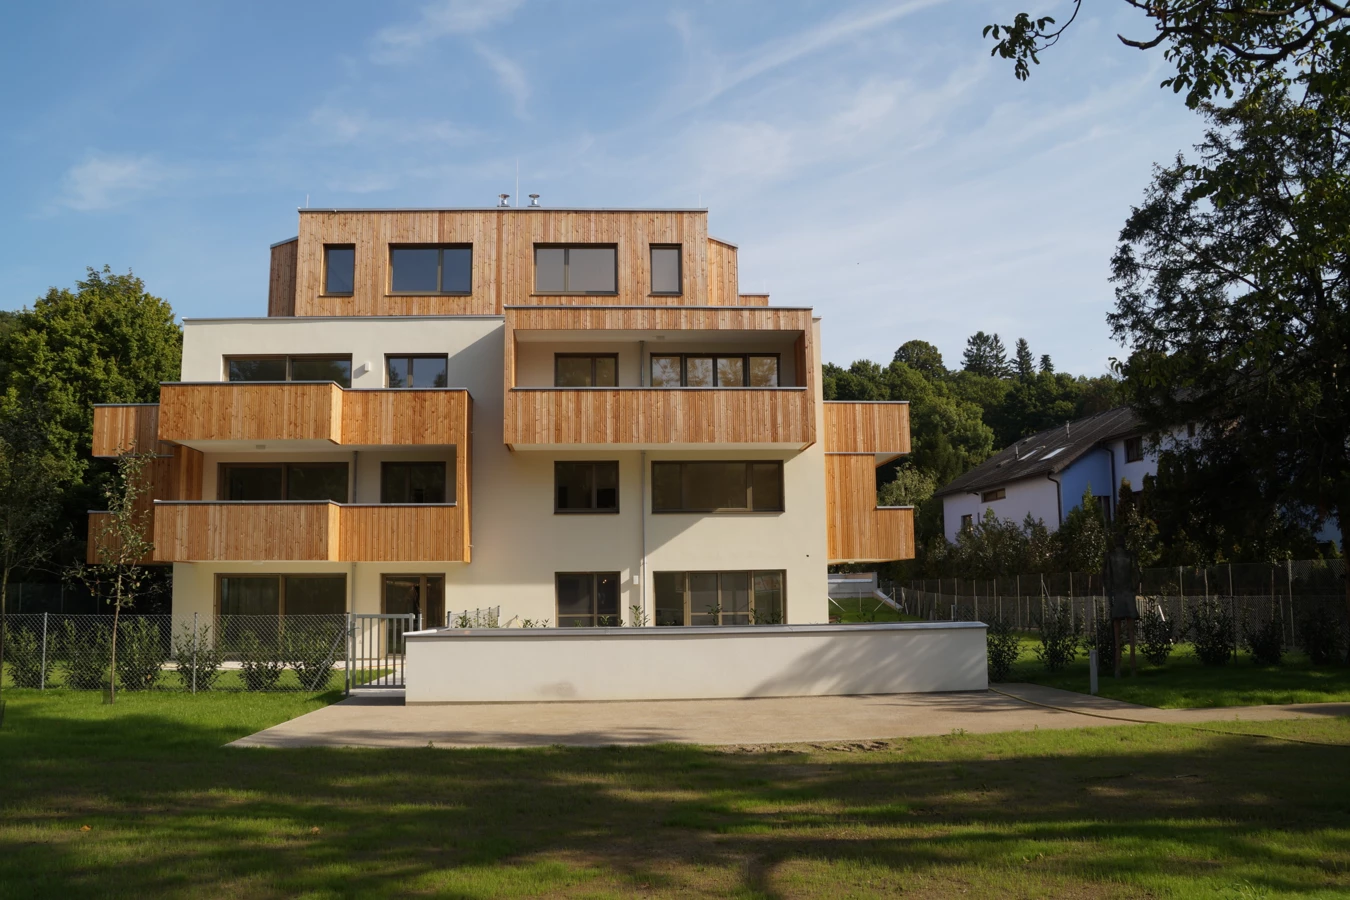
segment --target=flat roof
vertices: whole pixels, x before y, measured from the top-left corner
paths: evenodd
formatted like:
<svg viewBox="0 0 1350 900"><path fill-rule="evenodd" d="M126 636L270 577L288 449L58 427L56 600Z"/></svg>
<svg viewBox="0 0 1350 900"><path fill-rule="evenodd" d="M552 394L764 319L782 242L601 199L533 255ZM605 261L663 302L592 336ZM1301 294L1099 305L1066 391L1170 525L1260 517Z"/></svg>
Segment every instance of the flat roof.
<svg viewBox="0 0 1350 900"><path fill-rule="evenodd" d="M707 213L709 208L669 207L560 207L540 206L536 207L464 206L462 207L390 207L334 208L308 207L297 209L301 213L363 213L386 212L559 212L628 212L641 213L662 212L685 213Z"/></svg>

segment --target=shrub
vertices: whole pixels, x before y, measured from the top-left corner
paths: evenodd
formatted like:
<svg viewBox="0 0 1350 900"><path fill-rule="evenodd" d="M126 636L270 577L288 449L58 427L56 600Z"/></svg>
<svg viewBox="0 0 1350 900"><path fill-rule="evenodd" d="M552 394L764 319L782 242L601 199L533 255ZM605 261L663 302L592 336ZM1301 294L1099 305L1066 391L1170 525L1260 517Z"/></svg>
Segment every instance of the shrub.
<svg viewBox="0 0 1350 900"><path fill-rule="evenodd" d="M1318 604L1302 615L1299 626L1299 638L1305 652L1314 666L1334 664L1343 660L1342 629L1339 619L1326 605Z"/></svg>
<svg viewBox="0 0 1350 900"><path fill-rule="evenodd" d="M1140 631L1140 644L1143 655L1153 665L1164 665L1173 650L1176 639L1175 623L1167 619L1160 606L1155 604L1142 615L1137 627Z"/></svg>
<svg viewBox="0 0 1350 900"><path fill-rule="evenodd" d="M125 690L148 690L154 687L168 655L160 630L152 621L143 617L136 617L119 622L118 649L116 664L118 681Z"/></svg>
<svg viewBox="0 0 1350 900"><path fill-rule="evenodd" d="M1243 629L1243 644L1251 655L1255 664L1265 666L1279 665L1282 659L1284 634L1282 623L1278 617L1271 616L1253 628L1249 628L1244 616Z"/></svg>
<svg viewBox="0 0 1350 900"><path fill-rule="evenodd" d="M210 626L204 626L194 635L192 627L185 624L173 641L173 657L177 667L177 673L184 690L206 691L213 689L221 673L223 650L218 643L211 640Z"/></svg>
<svg viewBox="0 0 1350 900"><path fill-rule="evenodd" d="M341 626L328 623L288 625L284 638L287 662L295 671L303 689L313 692L325 691L331 682L335 658L342 650L344 630Z"/></svg>
<svg viewBox="0 0 1350 900"><path fill-rule="evenodd" d="M1197 656L1204 666L1224 666L1232 657L1235 638L1234 622L1231 614L1224 603L1215 597L1207 600L1197 601L1189 610L1187 629Z"/></svg>
<svg viewBox="0 0 1350 900"><path fill-rule="evenodd" d="M1093 632L1084 642L1087 648L1097 650L1097 667L1100 674L1114 673L1114 660L1115 640L1113 623L1110 619L1100 615L1096 620Z"/></svg>
<svg viewBox="0 0 1350 900"><path fill-rule="evenodd" d="M238 654L245 688L250 691L265 691L275 689L285 668L275 634L261 640L255 630L244 630L238 641Z"/></svg>
<svg viewBox="0 0 1350 900"><path fill-rule="evenodd" d="M987 660L990 681L1003 682L1007 680L1020 654L1020 642L1013 630L1012 621L999 617L991 617L987 624Z"/></svg>
<svg viewBox="0 0 1350 900"><path fill-rule="evenodd" d="M80 628L69 618L63 624L61 645L65 660L65 684L69 687L82 690L100 690L107 684L110 653L110 630L108 626L92 623Z"/></svg>
<svg viewBox="0 0 1350 900"><path fill-rule="evenodd" d="M1057 608L1040 622L1040 646L1036 648L1035 654L1049 672L1058 672L1077 658L1079 647L1079 640L1071 621L1070 608L1065 604L1058 604Z"/></svg>
<svg viewBox="0 0 1350 900"><path fill-rule="evenodd" d="M45 661L40 633L28 628L10 629L6 636L6 659L14 686L21 688L40 688L51 671L52 660L49 654Z"/></svg>

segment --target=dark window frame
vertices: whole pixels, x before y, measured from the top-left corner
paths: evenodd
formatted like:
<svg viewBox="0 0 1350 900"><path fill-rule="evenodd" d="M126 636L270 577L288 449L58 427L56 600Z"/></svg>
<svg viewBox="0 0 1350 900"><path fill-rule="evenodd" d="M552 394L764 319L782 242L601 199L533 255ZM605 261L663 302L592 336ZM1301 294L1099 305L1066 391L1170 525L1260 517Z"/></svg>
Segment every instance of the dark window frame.
<svg viewBox="0 0 1350 900"><path fill-rule="evenodd" d="M709 388L696 387L692 389L749 388L761 390L782 388L782 354L777 352L759 352L727 353L705 352L669 353L650 351L648 355L648 385L652 384L652 361L657 358L680 357L680 381L679 388L688 388L688 360L692 358L697 359L713 359L714 384ZM771 358L775 360L778 384L772 387L754 386L750 384L751 372L750 362L751 358ZM741 385L725 385L718 383L718 359L738 358L742 360L743 381ZM676 386L664 386L660 389L672 389Z"/></svg>
<svg viewBox="0 0 1350 900"><path fill-rule="evenodd" d="M354 243L325 243L322 247L322 296L348 297L354 296L356 283L355 276L356 265L355 252L356 247ZM352 281L353 291L329 291L329 249L336 250L351 250L353 255L352 264Z"/></svg>
<svg viewBox="0 0 1350 900"><path fill-rule="evenodd" d="M987 503L996 502L1006 498L1006 489L1002 488L997 488L991 490L982 492L981 497L981 503Z"/></svg>
<svg viewBox="0 0 1350 900"><path fill-rule="evenodd" d="M535 272L532 293L536 295L561 296L615 296L619 295L618 260L618 244L614 242L584 243L567 243L535 242L534 247L533 260ZM570 256L568 252L573 249L612 249L614 253L614 289L603 291L573 290L570 285ZM538 253L540 249L551 250L564 250L563 274L564 286L563 290L541 290L538 286L538 274L539 270Z"/></svg>
<svg viewBox="0 0 1350 900"><path fill-rule="evenodd" d="M256 384L279 383L271 381L262 381L234 380L230 378L230 364L237 361L256 360L283 360L285 364L285 377L283 381L287 383L302 383L311 384L334 383L349 390L351 385L352 354L314 353L316 354L260 354L250 355L232 354L222 356L225 380L227 383L240 384ZM292 362L296 360L316 360L345 361L348 365L348 383L344 385L336 381L313 381L305 380L297 381L293 378Z"/></svg>
<svg viewBox="0 0 1350 900"><path fill-rule="evenodd" d="M278 580L278 618L285 618L286 582L287 578L308 578L342 580L344 588L344 608L342 613L333 613L325 615L339 615L347 612L351 602L351 598L347 582L347 573L299 572L246 572L235 571L215 573L214 596L214 611L218 617L226 614L221 614L222 588L222 581L227 578L272 578Z"/></svg>
<svg viewBox="0 0 1350 900"><path fill-rule="evenodd" d="M473 243L417 243L392 243L388 245L387 261L388 275L386 286L387 296L471 296L473 292ZM394 252L401 249L416 250L437 250L437 284L440 289L432 291L394 291ZM469 290L444 290L444 250L469 250Z"/></svg>
<svg viewBox="0 0 1350 900"><path fill-rule="evenodd" d="M653 460L651 464L651 512L655 515L678 514L765 514L772 515L784 513L786 504L786 489L784 475L784 465L782 460ZM684 474L686 467L705 465L743 464L746 468L746 507L699 508L687 507L658 509L656 505L656 467L661 466L677 466L680 470L680 494L682 505L688 494ZM751 468L755 465L776 465L779 484L779 505L775 508L755 508L753 494L754 480Z"/></svg>
<svg viewBox="0 0 1350 900"><path fill-rule="evenodd" d="M620 470L618 460L555 460L553 496L554 515L617 515L621 508ZM615 474L615 505L611 508L603 508L596 506L588 508L560 508L558 504L558 468L563 465L613 466ZM598 502L598 493L597 480L592 477L592 503Z"/></svg>
<svg viewBox="0 0 1350 900"><path fill-rule="evenodd" d="M327 462L323 461L306 462L302 461L279 461L267 462L217 462L217 502L249 503L310 503L331 502L349 505L351 496L351 471L348 461ZM341 468L345 470L346 477L345 481L348 499L344 501L302 500L294 500L287 497L289 486L290 469L295 466ZM281 498L274 500L255 500L231 501L225 495L227 487L226 471L230 469L249 469L280 468L282 472L281 485Z"/></svg>
<svg viewBox="0 0 1350 900"><path fill-rule="evenodd" d="M422 617L422 628L438 628L444 625L447 619L445 601L446 575L442 573L397 573L385 572L380 574L380 590L381 614L390 614L388 602L388 587L390 580L418 581L419 613ZM431 595L431 584L437 579L440 583L440 596L438 602L433 602ZM438 611L440 615L432 615Z"/></svg>
<svg viewBox="0 0 1350 900"><path fill-rule="evenodd" d="M1123 455L1126 463L1142 462L1145 456L1144 449L1144 441L1142 436L1136 436L1134 437L1128 437L1124 439Z"/></svg>
<svg viewBox="0 0 1350 900"><path fill-rule="evenodd" d="M386 388L397 390L422 390L449 389L448 378L449 371L448 360L448 354L408 353L400 354L385 354L385 370L384 375ZM410 386L396 387L390 384L390 373L389 364L392 359L399 359L413 361L420 359L434 359L444 361L446 366L447 384L444 388L418 388ZM411 377L414 366L409 366L409 372Z"/></svg>
<svg viewBox="0 0 1350 900"><path fill-rule="evenodd" d="M683 296L683 244L649 244L649 288L651 296ZM675 250L677 254L677 265L676 274L678 289L674 291L658 291L655 287L655 267L653 256L655 250Z"/></svg>
<svg viewBox="0 0 1350 900"><path fill-rule="evenodd" d="M401 506L456 505L456 501L445 499L451 496L457 497L457 486L454 482L455 476L448 461L442 460L395 460L380 460L380 504ZM442 466L445 473L443 499L439 501L394 501L386 500L386 472L389 466Z"/></svg>
<svg viewBox="0 0 1350 900"><path fill-rule="evenodd" d="M718 609L716 627L735 626L739 623L728 623L723 621L723 616L732 616L740 614L726 612L722 599L722 576L744 574L748 577L749 607L748 617L750 625L785 624L787 619L788 593L786 570L763 569L753 570L732 569L728 570L678 570L653 572L653 585L657 576L674 574L682 578L683 621L679 623L662 622L654 615L655 625L659 627L689 627L693 615L709 615L706 611L694 612L691 607L691 592L689 586L689 575L717 575ZM757 622L755 581L756 575L779 575L779 586L781 613L776 622ZM655 594L653 594L653 610L655 614Z"/></svg>
<svg viewBox="0 0 1350 900"><path fill-rule="evenodd" d="M619 353L599 353L569 352L567 353L555 353L554 380L555 387L559 386L559 360L564 359L591 359L591 380L592 384L586 387L594 387L609 388L618 386ZM597 370L596 363L597 359L612 359L614 363L615 385L595 385Z"/></svg>
<svg viewBox="0 0 1350 900"><path fill-rule="evenodd" d="M973 514L962 514L961 519L960 530L965 531L963 530L973 529L974 522L974 518Z"/></svg>
<svg viewBox="0 0 1350 900"><path fill-rule="evenodd" d="M622 591L623 585L621 573L612 571L563 571L555 573L555 621L559 627L622 627ZM578 625L574 623L564 626L561 621L562 617L558 603L559 599L559 580L564 577L590 577L592 581L591 601L590 625ZM614 578L618 595L616 599L618 610L613 617L613 621L602 623L598 620L603 617L598 611L598 578L609 576ZM579 618L570 613L567 618Z"/></svg>

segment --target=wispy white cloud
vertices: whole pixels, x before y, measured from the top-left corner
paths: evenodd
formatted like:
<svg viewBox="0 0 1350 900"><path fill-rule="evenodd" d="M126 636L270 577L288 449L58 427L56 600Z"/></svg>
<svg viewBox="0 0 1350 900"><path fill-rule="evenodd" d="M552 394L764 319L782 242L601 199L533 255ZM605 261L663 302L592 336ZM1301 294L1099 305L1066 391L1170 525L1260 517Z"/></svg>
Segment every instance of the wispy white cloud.
<svg viewBox="0 0 1350 900"><path fill-rule="evenodd" d="M486 31L510 18L522 4L523 0L441 0L423 7L416 21L384 27L374 37L371 57L378 62L400 62L428 44L449 36L474 34Z"/></svg>
<svg viewBox="0 0 1350 900"><path fill-rule="evenodd" d="M307 126L293 135L292 139L302 145L324 144L341 145L411 143L461 146L482 137L479 130L447 121L374 116L363 109L348 109L332 103L324 103L313 110L308 117Z"/></svg>
<svg viewBox="0 0 1350 900"><path fill-rule="evenodd" d="M527 118L526 107L530 94L530 86L523 68L517 63L505 55L481 43L475 43L475 50L496 76L501 88L512 100L514 114L521 119Z"/></svg>
<svg viewBox="0 0 1350 900"><path fill-rule="evenodd" d="M165 167L150 156L123 155L91 152L83 161L71 167L62 178L58 204L67 208L83 212L111 209L153 189L170 176Z"/></svg>

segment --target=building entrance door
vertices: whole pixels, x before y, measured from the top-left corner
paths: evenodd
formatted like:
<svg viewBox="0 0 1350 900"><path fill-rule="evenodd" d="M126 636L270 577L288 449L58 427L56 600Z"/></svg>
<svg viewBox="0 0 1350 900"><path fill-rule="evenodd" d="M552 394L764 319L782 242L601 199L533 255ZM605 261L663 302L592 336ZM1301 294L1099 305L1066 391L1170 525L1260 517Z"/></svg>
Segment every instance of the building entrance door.
<svg viewBox="0 0 1350 900"><path fill-rule="evenodd" d="M418 616L418 625L422 628L445 627L445 587L443 575L400 575L384 575L383 582L382 612L386 614L412 614Z"/></svg>

